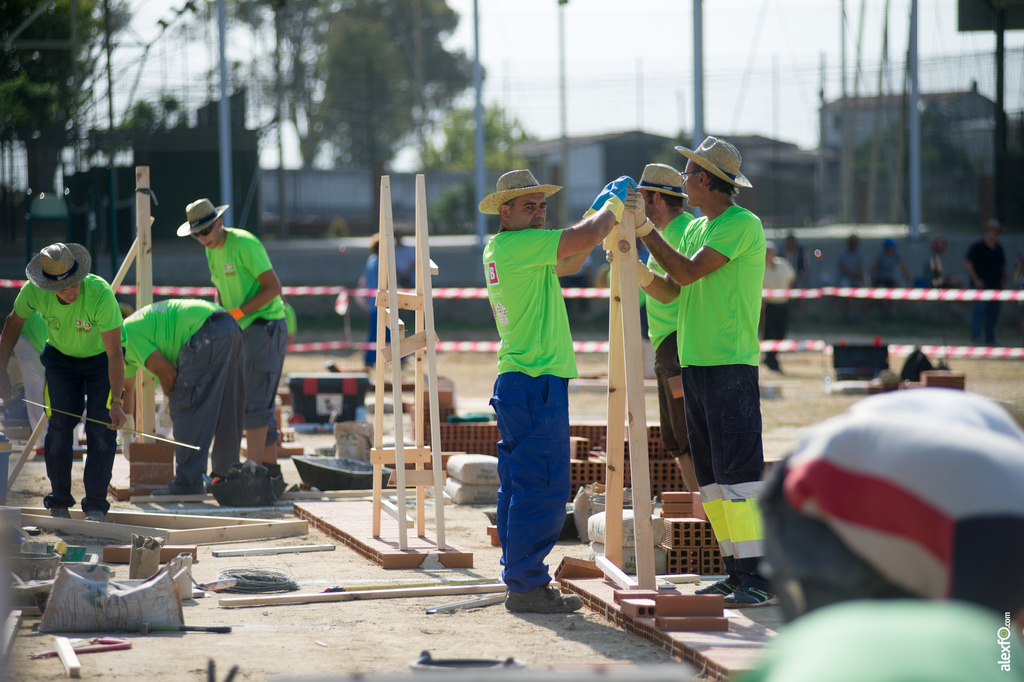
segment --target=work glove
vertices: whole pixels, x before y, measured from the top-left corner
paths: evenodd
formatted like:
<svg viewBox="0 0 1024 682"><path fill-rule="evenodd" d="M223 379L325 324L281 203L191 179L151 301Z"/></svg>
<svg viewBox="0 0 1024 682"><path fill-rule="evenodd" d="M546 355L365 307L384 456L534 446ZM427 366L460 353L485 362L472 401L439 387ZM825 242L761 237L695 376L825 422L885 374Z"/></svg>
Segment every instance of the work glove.
<svg viewBox="0 0 1024 682"><path fill-rule="evenodd" d="M596 198L590 209L584 215L584 219L603 209L609 209L614 215L617 223L621 220L628 191L637 187L636 182L628 176L622 176L607 184Z"/></svg>
<svg viewBox="0 0 1024 682"><path fill-rule="evenodd" d="M630 190L627 196L625 207L633 216L636 235L642 237L651 232L654 227L653 223L646 217L645 210L645 203L641 194L635 190Z"/></svg>
<svg viewBox="0 0 1024 682"><path fill-rule="evenodd" d="M654 273L651 272L643 262L638 260L637 267L638 280L641 287L647 287L652 283L655 277Z"/></svg>
<svg viewBox="0 0 1024 682"><path fill-rule="evenodd" d="M133 414L126 414L126 422L122 426L122 433L121 435L123 443L136 441L136 434L131 432L137 429L136 428L135 422Z"/></svg>

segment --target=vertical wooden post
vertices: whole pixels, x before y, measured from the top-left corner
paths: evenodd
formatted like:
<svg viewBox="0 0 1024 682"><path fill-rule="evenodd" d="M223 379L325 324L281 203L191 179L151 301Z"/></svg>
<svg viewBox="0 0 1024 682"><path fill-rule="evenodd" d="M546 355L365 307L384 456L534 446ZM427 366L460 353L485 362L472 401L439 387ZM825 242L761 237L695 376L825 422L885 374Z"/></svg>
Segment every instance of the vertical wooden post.
<svg viewBox="0 0 1024 682"><path fill-rule="evenodd" d="M135 266L137 291L136 296L136 310L153 302L151 210L149 193L145 191L150 189L149 166L136 166L136 225L137 229ZM137 392L136 421L138 430L150 434L155 434L156 425L155 412L155 379L148 373L140 369L137 375Z"/></svg>
<svg viewBox="0 0 1024 682"><path fill-rule="evenodd" d="M605 515L606 519L605 546L605 556L621 569L623 565L621 542L611 540L622 538L622 517L624 477L624 422L626 411L625 359L623 353L622 302L620 288L621 257L615 250L616 233L612 232L606 239L603 247L612 254L609 276L609 322L608 399L606 437Z"/></svg>
<svg viewBox="0 0 1024 682"><path fill-rule="evenodd" d="M609 466L606 490L606 557L610 545L618 544L621 560L621 480L613 486L613 448L622 448L622 412L611 413L615 394L621 390L616 382L619 371L616 346L620 347L625 388L626 422L628 429L636 559L637 563L637 584L640 589L656 589L651 521L650 476L648 457L642 343L635 330L640 329L636 239L632 214L626 211L614 234L612 271L610 281L613 308L615 300L619 300L620 321L618 330L610 321L608 457ZM613 536L611 524L614 517L618 517L619 532ZM618 505L614 507L613 487L618 490Z"/></svg>

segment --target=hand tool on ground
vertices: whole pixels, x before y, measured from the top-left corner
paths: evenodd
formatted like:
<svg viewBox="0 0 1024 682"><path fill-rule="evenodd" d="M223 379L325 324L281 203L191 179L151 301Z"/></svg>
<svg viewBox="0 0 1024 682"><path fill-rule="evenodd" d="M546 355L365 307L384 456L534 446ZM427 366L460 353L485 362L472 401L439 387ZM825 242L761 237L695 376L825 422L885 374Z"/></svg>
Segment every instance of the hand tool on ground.
<svg viewBox="0 0 1024 682"><path fill-rule="evenodd" d="M446 613L452 612L464 608L480 608L505 602L505 594L498 595L487 595L449 603L425 609L427 614Z"/></svg>
<svg viewBox="0 0 1024 682"><path fill-rule="evenodd" d="M122 431L137 434L141 436L169 443L175 445L180 445L191 449L200 450L201 448L197 446L154 435L149 433L123 427L116 427ZM76 414L24 399L26 403L41 407L50 412L56 412L70 416L104 425L110 427L111 423Z"/></svg>
<svg viewBox="0 0 1024 682"><path fill-rule="evenodd" d="M91 653L118 650L123 650L132 648L132 642L128 639L112 637L100 637L89 639L74 639L70 640L73 649L76 654ZM30 655L34 659L58 656L58 650L52 650L37 652Z"/></svg>
<svg viewBox="0 0 1024 682"><path fill-rule="evenodd" d="M375 590L400 589L427 587L464 586L480 585L496 582L498 581L492 578L490 579L458 580L459 581L407 583L379 585L357 586L343 587L345 586L332 586L327 588L322 592L327 593Z"/></svg>
<svg viewBox="0 0 1024 682"><path fill-rule="evenodd" d="M182 625L152 625L147 623L143 623L140 628L140 634L146 634L153 632L199 632L222 633L228 633L232 632L232 626L204 626Z"/></svg>
<svg viewBox="0 0 1024 682"><path fill-rule="evenodd" d="M193 576L192 581L196 587L203 591L220 592L229 588L234 587L237 583L237 579L231 578L220 579L205 583L198 583Z"/></svg>

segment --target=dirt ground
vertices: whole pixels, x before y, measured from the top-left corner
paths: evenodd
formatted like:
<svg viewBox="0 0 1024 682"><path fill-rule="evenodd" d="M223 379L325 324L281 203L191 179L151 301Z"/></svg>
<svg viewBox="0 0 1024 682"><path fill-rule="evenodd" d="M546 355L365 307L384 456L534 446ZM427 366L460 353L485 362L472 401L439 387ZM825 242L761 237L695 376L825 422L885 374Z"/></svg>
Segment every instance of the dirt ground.
<svg viewBox="0 0 1024 682"><path fill-rule="evenodd" d="M567 616L512 615L499 606L427 616L426 608L462 599L456 596L230 609L219 608L215 597L184 602L185 622L191 625L233 625L232 634L187 633L132 636L132 650L81 655L83 679L207 679L207 661L215 661L220 681L232 666L240 666L235 680L260 680L363 673L404 673L424 649L437 658L517 658L531 668L563 668L575 664L672 663L668 654L621 630L589 610ZM201 546L193 573L198 581L212 581L222 569L244 567L277 569L292 576L306 593L334 586L356 587L499 577L499 548L490 547L483 508L449 506L444 517L450 543L474 554L474 568L462 570L383 570L343 546L329 552L252 557L247 559L212 557L213 545ZM863 395L823 395L822 378L827 366L817 352L782 356L786 375L763 373L762 383L771 382L781 397L762 400L766 457L782 457L805 426L839 413ZM485 412L495 373L492 353L438 354L438 373L454 380L459 413ZM968 389L1024 407L1024 361L958 361L953 368L966 373ZM26 618L12 650L8 674L12 680L41 681L64 677L57 658L32 660L30 653L53 648L53 636L34 632L35 618ZM27 463L8 502L12 505L39 506L48 486L42 461ZM569 396L572 418L605 418L606 393L600 386L575 381ZM331 360L344 369L359 369L356 354L289 355L284 372L318 372ZM308 536L230 544L234 547L333 544L330 539L314 530ZM50 532L42 538L88 546L88 552L100 553L105 540ZM574 541L558 543L548 562L554 567L564 555L587 558L587 546ZM581 376L604 374L608 358L592 353L578 357ZM775 606L749 613L770 628L782 625ZM299 436L307 452L333 443L332 435ZM277 509L251 513L262 518L291 518L291 506L283 503ZM657 421L656 394L646 391L647 420ZM286 481L299 481L292 462L282 460ZM158 509L154 506L115 502L115 509ZM196 504L166 505L167 510L202 507ZM115 577L127 577L127 565L118 565ZM80 496L81 464L76 464L75 478ZM427 506L428 529L433 529L433 509Z"/></svg>

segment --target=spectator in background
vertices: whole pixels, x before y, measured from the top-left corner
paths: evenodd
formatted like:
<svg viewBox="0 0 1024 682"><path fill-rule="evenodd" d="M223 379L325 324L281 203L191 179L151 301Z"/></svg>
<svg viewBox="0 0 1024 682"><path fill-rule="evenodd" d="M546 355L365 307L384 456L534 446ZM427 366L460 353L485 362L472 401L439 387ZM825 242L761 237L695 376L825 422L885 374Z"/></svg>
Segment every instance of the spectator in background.
<svg viewBox="0 0 1024 682"><path fill-rule="evenodd" d="M767 340L780 340L785 338L788 326L788 316L789 296L770 296L762 298L761 317L762 339ZM766 264L763 283L763 289L790 289L795 279L794 270L787 259L778 256L774 241L767 241L766 246ZM763 357L763 363L771 370L782 373L777 357L777 351L767 351Z"/></svg>
<svg viewBox="0 0 1024 682"><path fill-rule="evenodd" d="M1001 228L999 221L993 218L985 222L983 237L972 244L966 256L964 267L975 289L1002 290L1006 277L1006 260L1004 250L999 243ZM995 345L995 328L1002 302L996 300L988 301L977 300L973 305L971 321L971 341L978 344L984 337L984 344Z"/></svg>
<svg viewBox="0 0 1024 682"><path fill-rule="evenodd" d="M406 244L406 234L399 232L395 232L395 266L397 283L400 288L411 289L415 288L416 284L415 278L416 256L416 247Z"/></svg>
<svg viewBox="0 0 1024 682"><path fill-rule="evenodd" d="M1015 288L1024 291L1024 249L1022 249L1018 255L1012 277L1012 283ZM1018 312L1022 336L1024 339L1024 300L1017 300L1016 305ZM1024 340L1021 344L1024 345Z"/></svg>
<svg viewBox="0 0 1024 682"><path fill-rule="evenodd" d="M931 243L931 255L927 263L925 275L926 286L934 288L959 288L963 286L964 280L958 275L946 272L942 258L948 246L948 241L943 237L936 237Z"/></svg>
<svg viewBox="0 0 1024 682"><path fill-rule="evenodd" d="M862 255L859 250L860 240L857 235L853 234L847 238L845 251L838 258L838 287L863 287L865 283L865 273ZM853 303L855 299L844 296L843 300L845 317L847 321L854 321Z"/></svg>
<svg viewBox="0 0 1024 682"><path fill-rule="evenodd" d="M790 231L784 239L784 251L782 255L790 264L795 274L795 278L791 288L798 289L806 288L810 281L810 264L809 257L804 246L798 240L794 232ZM799 318L802 309L803 299L799 297L795 302L792 312L794 319Z"/></svg>
<svg viewBox="0 0 1024 682"><path fill-rule="evenodd" d="M379 234L376 233L370 236L368 248L369 253L362 273L357 283L357 289L376 289L378 285L379 271ZM375 296L356 297L356 304L368 312L368 330L366 342L375 346L377 335L377 317L378 313ZM375 347L368 347L364 354L364 365L368 371L376 366L376 352ZM389 340L389 333L386 328L387 339Z"/></svg>
<svg viewBox="0 0 1024 682"><path fill-rule="evenodd" d="M908 269L899 251L896 240L887 237L883 242L882 247L871 264L869 275L871 283L873 287L891 288L898 287L897 276L897 269L901 272L906 286L911 286L912 280ZM881 302L883 314L887 319L892 316L893 300L886 299Z"/></svg>

